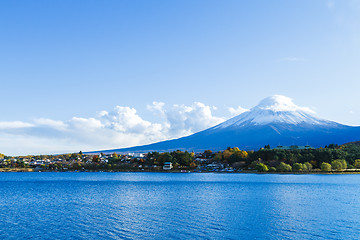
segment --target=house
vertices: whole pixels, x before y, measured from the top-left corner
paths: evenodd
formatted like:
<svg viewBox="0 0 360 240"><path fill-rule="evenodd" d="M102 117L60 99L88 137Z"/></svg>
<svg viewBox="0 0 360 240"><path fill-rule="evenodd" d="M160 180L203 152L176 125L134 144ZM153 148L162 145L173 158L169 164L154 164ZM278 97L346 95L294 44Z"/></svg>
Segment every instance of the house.
<svg viewBox="0 0 360 240"><path fill-rule="evenodd" d="M224 167L224 165L219 163L210 163L212 164L207 164L206 167L210 169L223 169Z"/></svg>
<svg viewBox="0 0 360 240"><path fill-rule="evenodd" d="M171 170L173 167L172 163L170 162L165 162L163 166L163 170Z"/></svg>
<svg viewBox="0 0 360 240"><path fill-rule="evenodd" d="M142 153L128 153L127 155L134 158L140 158L144 157L144 154Z"/></svg>
<svg viewBox="0 0 360 240"><path fill-rule="evenodd" d="M205 158L203 158L198 157L194 159L195 161L200 162L206 162L209 160Z"/></svg>

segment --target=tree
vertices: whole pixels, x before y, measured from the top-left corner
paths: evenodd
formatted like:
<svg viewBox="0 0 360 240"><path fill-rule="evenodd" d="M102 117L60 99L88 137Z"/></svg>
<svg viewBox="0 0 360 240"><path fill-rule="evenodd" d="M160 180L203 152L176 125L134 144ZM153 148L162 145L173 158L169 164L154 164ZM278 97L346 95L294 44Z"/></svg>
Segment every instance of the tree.
<svg viewBox="0 0 360 240"><path fill-rule="evenodd" d="M222 161L222 152L218 151L220 152L215 153L215 154L213 158L214 161L218 162Z"/></svg>
<svg viewBox="0 0 360 240"><path fill-rule="evenodd" d="M331 171L331 165L329 163L323 162L321 165L321 171L326 172Z"/></svg>
<svg viewBox="0 0 360 240"><path fill-rule="evenodd" d="M240 150L235 152L230 156L229 161L229 163L234 163L239 161L243 161L248 157L248 153L246 151Z"/></svg>
<svg viewBox="0 0 360 240"><path fill-rule="evenodd" d="M24 161L19 161L18 163L20 168L24 168L25 166L25 165Z"/></svg>
<svg viewBox="0 0 360 240"><path fill-rule="evenodd" d="M306 166L303 165L305 164L298 163L294 163L292 167L292 170L297 172L300 171L304 171L306 167Z"/></svg>
<svg viewBox="0 0 360 240"><path fill-rule="evenodd" d="M186 151L185 152L179 151L175 151L177 152L173 152L176 160L180 165L181 166L189 166L191 162L193 159L193 158L190 153Z"/></svg>
<svg viewBox="0 0 360 240"><path fill-rule="evenodd" d="M306 166L306 170L309 171L311 171L313 167L311 163L307 162L305 162L304 165Z"/></svg>
<svg viewBox="0 0 360 240"><path fill-rule="evenodd" d="M99 162L99 160L100 160L98 155L93 155L92 160L94 162Z"/></svg>
<svg viewBox="0 0 360 240"><path fill-rule="evenodd" d="M347 164L345 160L341 159L335 159L337 160L333 160L331 163L331 165L332 169L337 170L342 170L347 168Z"/></svg>
<svg viewBox="0 0 360 240"><path fill-rule="evenodd" d="M336 149L338 146L338 144L332 144L334 143L330 144L327 146L325 146L325 148Z"/></svg>
<svg viewBox="0 0 360 240"><path fill-rule="evenodd" d="M180 167L180 164L178 163L174 163L173 166L174 169L176 169Z"/></svg>
<svg viewBox="0 0 360 240"><path fill-rule="evenodd" d="M354 162L354 166L357 170L358 169L360 168L360 159L356 159Z"/></svg>
<svg viewBox="0 0 360 240"><path fill-rule="evenodd" d="M157 165L157 159L159 158L160 154L159 152L149 152L146 157L146 162L147 160L148 164L152 165L156 163Z"/></svg>
<svg viewBox="0 0 360 240"><path fill-rule="evenodd" d="M211 150L205 150L203 154L203 157L207 159L209 159L213 154Z"/></svg>
<svg viewBox="0 0 360 240"><path fill-rule="evenodd" d="M233 150L235 152L237 152L241 150L237 147L234 147Z"/></svg>
<svg viewBox="0 0 360 240"><path fill-rule="evenodd" d="M277 167L277 171L280 172L288 172L292 171L292 167L290 165L283 162L281 162Z"/></svg>
<svg viewBox="0 0 360 240"><path fill-rule="evenodd" d="M226 149L228 150L223 151L223 159L225 160L229 160L231 156L233 153L230 148L230 150Z"/></svg>
<svg viewBox="0 0 360 240"><path fill-rule="evenodd" d="M269 171L268 166L262 163L258 163L257 165L256 163L255 169L259 172L265 172Z"/></svg>
<svg viewBox="0 0 360 240"><path fill-rule="evenodd" d="M269 172L276 172L276 168L274 167L270 167L269 170Z"/></svg>
<svg viewBox="0 0 360 240"><path fill-rule="evenodd" d="M196 163L194 161L190 163L190 168L194 168L193 169L197 167Z"/></svg>
<svg viewBox="0 0 360 240"><path fill-rule="evenodd" d="M248 152L244 150L239 150L241 151L235 153L238 154L239 154L240 157L245 159L246 158L248 157Z"/></svg>
<svg viewBox="0 0 360 240"><path fill-rule="evenodd" d="M170 153L166 152L165 152L163 153L162 153L159 155L158 162L160 165L164 164L166 162L172 162L173 158Z"/></svg>

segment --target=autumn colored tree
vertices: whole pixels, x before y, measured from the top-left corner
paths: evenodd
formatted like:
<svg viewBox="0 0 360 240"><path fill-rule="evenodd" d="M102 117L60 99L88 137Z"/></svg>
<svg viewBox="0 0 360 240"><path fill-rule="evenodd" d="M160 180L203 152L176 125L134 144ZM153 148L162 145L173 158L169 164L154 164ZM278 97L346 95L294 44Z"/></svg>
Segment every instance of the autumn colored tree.
<svg viewBox="0 0 360 240"><path fill-rule="evenodd" d="M93 155L92 160L94 162L99 162L99 160L100 160L98 155Z"/></svg>
<svg viewBox="0 0 360 240"><path fill-rule="evenodd" d="M210 150L205 150L203 154L203 157L207 159L209 159L213 154L214 153Z"/></svg>
<svg viewBox="0 0 360 240"><path fill-rule="evenodd" d="M193 169L197 167L196 163L194 161L190 163L190 168L194 168Z"/></svg>
<svg viewBox="0 0 360 240"><path fill-rule="evenodd" d="M231 150L232 149L228 149L224 151L223 154L223 159L225 160L229 160L231 156L233 153Z"/></svg>
<svg viewBox="0 0 360 240"><path fill-rule="evenodd" d="M234 147L233 150L235 152L239 152L241 150L237 147Z"/></svg>

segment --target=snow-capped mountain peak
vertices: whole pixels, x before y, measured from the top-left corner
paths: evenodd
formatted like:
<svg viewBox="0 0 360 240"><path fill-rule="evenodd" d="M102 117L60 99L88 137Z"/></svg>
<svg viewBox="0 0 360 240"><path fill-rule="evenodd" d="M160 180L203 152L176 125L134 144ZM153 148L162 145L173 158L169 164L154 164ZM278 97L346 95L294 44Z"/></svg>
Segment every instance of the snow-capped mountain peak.
<svg viewBox="0 0 360 240"><path fill-rule="evenodd" d="M255 150L267 144L274 147L280 144L284 146L293 145L319 147L332 143L341 144L348 142L359 141L360 131L360 127L347 126L334 122L320 119L314 116L314 112L308 108L297 106L290 98L283 96L276 95L264 99L259 104L248 111L241 114L216 126L183 138L164 141L147 145L128 148L107 150L108 153L116 152L122 153L135 152L170 151L180 150L195 151L201 151L208 150L217 151L225 149L230 146L235 146L245 150Z"/></svg>
<svg viewBox="0 0 360 240"><path fill-rule="evenodd" d="M324 120L320 119L314 116L315 112L310 109L311 108L297 106L291 99L285 96L279 95L273 95L275 96L268 97L262 100L259 104L248 111L228 120L223 123L216 126L215 128L225 128L231 126L258 125L264 125L273 123L296 124L305 123L315 125L324 124L328 124L331 122Z"/></svg>
<svg viewBox="0 0 360 240"><path fill-rule="evenodd" d="M252 109L270 110L274 112L285 112L285 111L289 112L293 112L300 111L309 113L314 114L314 112L310 109L306 107L300 107L295 104L294 103L291 98L285 96L279 95L274 95L264 99L255 107Z"/></svg>

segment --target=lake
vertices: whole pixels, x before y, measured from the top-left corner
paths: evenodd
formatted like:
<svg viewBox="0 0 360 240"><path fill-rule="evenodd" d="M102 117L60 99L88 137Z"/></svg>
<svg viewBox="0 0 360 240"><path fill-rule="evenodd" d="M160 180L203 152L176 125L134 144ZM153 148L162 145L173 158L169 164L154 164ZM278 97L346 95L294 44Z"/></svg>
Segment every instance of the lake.
<svg viewBox="0 0 360 240"><path fill-rule="evenodd" d="M177 173L47 173L0 173L0 239L360 239L360 175L312 175L254 174Z"/></svg>

